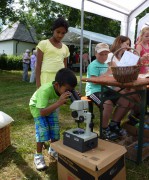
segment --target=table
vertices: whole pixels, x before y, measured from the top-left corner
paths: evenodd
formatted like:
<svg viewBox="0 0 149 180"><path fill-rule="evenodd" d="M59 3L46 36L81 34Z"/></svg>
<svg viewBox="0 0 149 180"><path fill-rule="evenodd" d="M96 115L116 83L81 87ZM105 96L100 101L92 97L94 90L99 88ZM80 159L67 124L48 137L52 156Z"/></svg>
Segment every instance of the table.
<svg viewBox="0 0 149 180"><path fill-rule="evenodd" d="M99 77L83 78L82 79L83 82L89 82L96 83L101 85L101 97L100 116L100 133L102 136L102 116L103 104L106 99L106 98L103 97L103 93L104 89L108 89L114 92L115 94L116 95L110 98L111 99L117 97L123 97L129 100L130 101L132 101L128 96L132 94L140 94L141 98L142 98L140 102L138 103L137 103L140 108L140 113L141 111L140 117L139 134L138 139L138 143L137 158L136 163L138 164L142 162L142 156L143 138L144 122L144 118L146 110L146 88L148 84L149 86L149 78L139 78L136 80L132 82L126 83L120 83L115 80L113 76L114 75L103 75ZM120 93L109 88L108 86L113 86L123 88L133 88L137 91L124 94L120 94ZM135 103L137 102L132 102Z"/></svg>

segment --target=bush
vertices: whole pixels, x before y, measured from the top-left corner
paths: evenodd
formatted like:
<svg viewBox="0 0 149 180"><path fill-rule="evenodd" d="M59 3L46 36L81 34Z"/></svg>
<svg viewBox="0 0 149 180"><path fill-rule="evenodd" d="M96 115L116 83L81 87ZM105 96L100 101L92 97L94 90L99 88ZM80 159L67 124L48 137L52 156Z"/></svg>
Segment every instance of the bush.
<svg viewBox="0 0 149 180"><path fill-rule="evenodd" d="M3 54L1 55L0 56L0 69L5 70L22 70L22 56L18 56L8 55Z"/></svg>

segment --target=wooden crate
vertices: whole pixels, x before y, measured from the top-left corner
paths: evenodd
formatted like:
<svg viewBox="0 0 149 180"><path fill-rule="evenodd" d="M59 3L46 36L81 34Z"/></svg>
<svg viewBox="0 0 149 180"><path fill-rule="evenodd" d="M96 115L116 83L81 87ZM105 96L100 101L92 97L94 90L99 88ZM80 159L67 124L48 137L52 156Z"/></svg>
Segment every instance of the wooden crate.
<svg viewBox="0 0 149 180"><path fill-rule="evenodd" d="M0 153L4 151L11 143L10 136L10 125L8 125L0 129Z"/></svg>
<svg viewBox="0 0 149 180"><path fill-rule="evenodd" d="M127 137L123 140L118 143L119 144L125 146L127 150L127 152L125 156L128 159L135 161L137 160L137 150L139 150L135 147L138 145L138 140L137 142L138 137L136 136L131 136ZM149 157L149 139L145 138L143 138L143 144L147 143L147 146L143 147L142 150L142 160L147 159L145 158Z"/></svg>

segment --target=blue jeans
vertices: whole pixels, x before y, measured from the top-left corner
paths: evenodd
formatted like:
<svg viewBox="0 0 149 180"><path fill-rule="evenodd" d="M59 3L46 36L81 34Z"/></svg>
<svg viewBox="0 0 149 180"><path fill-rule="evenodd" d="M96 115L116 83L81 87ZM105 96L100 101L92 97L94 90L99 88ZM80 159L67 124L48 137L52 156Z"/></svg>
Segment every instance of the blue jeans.
<svg viewBox="0 0 149 180"><path fill-rule="evenodd" d="M28 72L29 64L23 63L23 81L28 81Z"/></svg>
<svg viewBox="0 0 149 180"><path fill-rule="evenodd" d="M31 71L30 82L31 83L35 82L35 67L31 67Z"/></svg>

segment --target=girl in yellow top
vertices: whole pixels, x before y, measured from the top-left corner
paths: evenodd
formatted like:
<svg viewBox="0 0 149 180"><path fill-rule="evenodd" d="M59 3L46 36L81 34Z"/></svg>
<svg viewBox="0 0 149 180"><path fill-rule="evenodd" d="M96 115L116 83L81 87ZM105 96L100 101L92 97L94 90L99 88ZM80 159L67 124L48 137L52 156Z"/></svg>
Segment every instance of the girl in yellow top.
<svg viewBox="0 0 149 180"><path fill-rule="evenodd" d="M36 75L36 85L38 89L42 84L44 84L48 82L54 81L55 74L62 68L67 67L67 57L70 55L69 50L67 46L61 42L68 30L68 23L61 17L59 17L54 23L52 27L53 36L49 39L40 41L38 45L37 46L37 56Z"/></svg>

